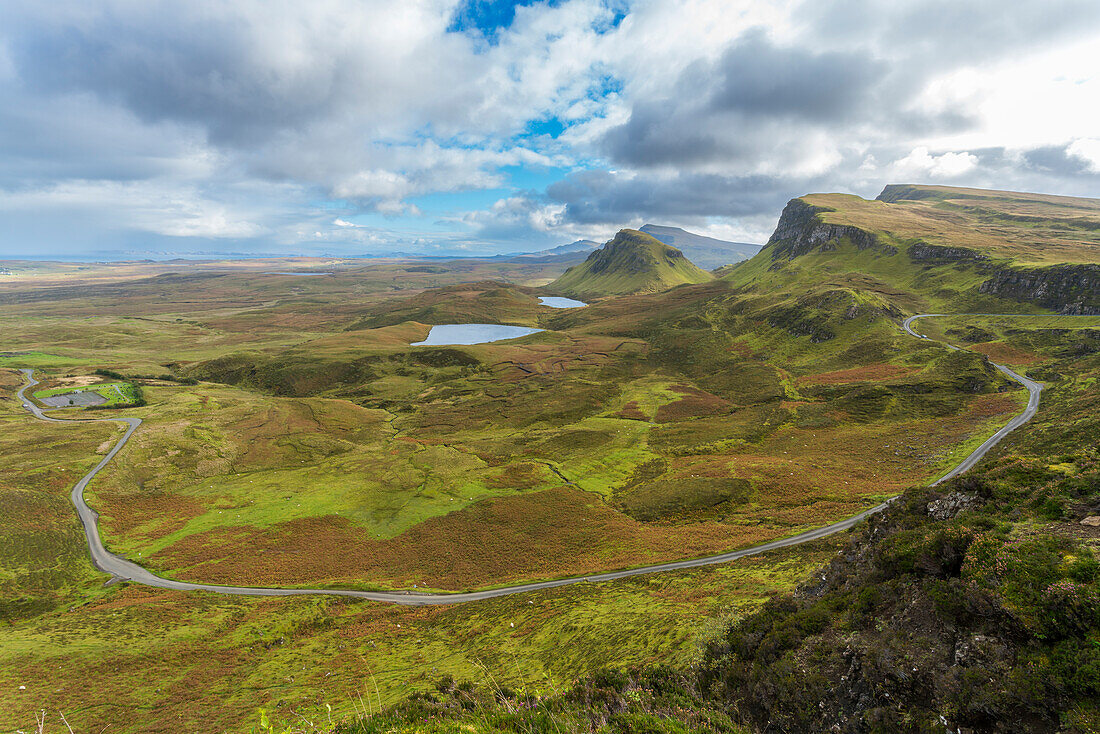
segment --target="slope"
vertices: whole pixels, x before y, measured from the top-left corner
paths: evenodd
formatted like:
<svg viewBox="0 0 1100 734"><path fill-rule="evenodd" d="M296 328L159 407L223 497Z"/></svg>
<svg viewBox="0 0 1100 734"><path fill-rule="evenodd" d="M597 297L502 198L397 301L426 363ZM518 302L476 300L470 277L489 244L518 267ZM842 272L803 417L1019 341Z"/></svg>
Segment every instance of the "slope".
<svg viewBox="0 0 1100 734"><path fill-rule="evenodd" d="M762 293L808 294L826 289L852 289L876 295L902 310L1001 311L1021 312L1047 309L1067 314L1100 314L1100 200L928 186L888 186L874 202L847 194L813 194L790 200L762 254L723 276L733 284Z"/></svg>
<svg viewBox="0 0 1100 734"><path fill-rule="evenodd" d="M603 296L659 292L683 284L704 283L713 277L690 262L680 250L669 246L649 235L635 230L624 229L600 249L592 253L583 263L568 270L547 287L551 290L573 296Z"/></svg>

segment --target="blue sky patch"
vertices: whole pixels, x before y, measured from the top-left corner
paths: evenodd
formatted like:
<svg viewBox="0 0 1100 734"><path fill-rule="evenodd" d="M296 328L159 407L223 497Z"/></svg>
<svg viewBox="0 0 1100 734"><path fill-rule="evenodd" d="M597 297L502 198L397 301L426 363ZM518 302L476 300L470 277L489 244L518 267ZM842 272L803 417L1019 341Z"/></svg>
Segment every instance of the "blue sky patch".
<svg viewBox="0 0 1100 734"><path fill-rule="evenodd" d="M510 27L514 19L517 8L539 4L554 8L561 4L563 0L548 0L538 3L533 0L463 0L456 10L447 31L479 35L493 43L498 33Z"/></svg>

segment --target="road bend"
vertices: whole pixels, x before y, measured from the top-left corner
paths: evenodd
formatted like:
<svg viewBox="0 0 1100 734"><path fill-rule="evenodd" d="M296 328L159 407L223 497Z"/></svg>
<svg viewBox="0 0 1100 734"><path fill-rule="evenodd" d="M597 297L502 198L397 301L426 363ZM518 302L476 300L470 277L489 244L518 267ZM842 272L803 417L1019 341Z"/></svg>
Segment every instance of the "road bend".
<svg viewBox="0 0 1100 734"><path fill-rule="evenodd" d="M310 588L231 586L185 582L159 576L141 566L106 549L98 530L98 515L84 500L84 489L123 449L142 422L140 418L128 417L86 419L61 419L52 417L26 396L26 390L38 384L32 369L21 369L27 383L16 393L23 407L40 420L71 425L92 422L109 422L125 425L125 432L98 464L73 486L70 497L84 529L93 565L117 579L154 587L184 591L201 591L232 595L273 597L307 595L320 595L355 598L413 606L455 604L582 583L598 583L647 574L689 569L725 563L774 550L799 545L845 531L889 506L890 500L841 521L794 535L747 548L699 558L649 565L609 572L514 585L469 592L433 593L409 590L377 591ZM1005 366L993 363L996 368L1029 391L1028 406L947 473L929 484L934 487L970 469L995 445L1034 416L1039 404L1041 384L1022 376ZM905 332L917 338L928 340L927 336L914 330L913 325L917 320L942 314L920 314L905 319L902 325ZM948 349L959 350L956 346L944 344ZM979 316L992 314L957 314Z"/></svg>

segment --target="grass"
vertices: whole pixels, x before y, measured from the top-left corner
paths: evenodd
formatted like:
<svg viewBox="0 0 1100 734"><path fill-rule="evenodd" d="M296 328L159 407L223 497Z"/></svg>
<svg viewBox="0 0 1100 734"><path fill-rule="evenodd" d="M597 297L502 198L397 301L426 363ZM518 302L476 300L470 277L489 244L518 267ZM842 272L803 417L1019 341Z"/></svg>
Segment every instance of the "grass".
<svg viewBox="0 0 1100 734"><path fill-rule="evenodd" d="M6 541L0 545L0 620L8 621L54 609L92 591L105 578L94 570L88 558L82 529L68 498L68 489L97 462L118 435L118 430L110 424L63 426L36 421L10 397L23 382L22 375L8 370L0 370L0 386L3 396L0 402L0 455L4 456L6 470L0 478L0 530Z"/></svg>
<svg viewBox="0 0 1100 734"><path fill-rule="evenodd" d="M518 343L433 350L408 348L426 327L416 322L299 336L300 341L279 350L266 346L260 329L255 351L173 368L199 377L241 382L243 387L144 382L149 407L130 411L146 421L126 450L87 491L108 546L170 577L224 583L467 589L705 555L781 537L850 515L913 483L927 480L958 454L957 444L988 436L1017 406L996 396L960 394L958 383L967 379L987 391L1000 384L972 358L954 358L899 333L879 300L853 292L803 308L836 334L824 347L757 316L722 282L649 296L619 299L565 316L547 314L551 330ZM473 303L527 303L533 296L489 282L396 299L372 312L405 316L459 297ZM134 346L162 323L137 322L109 337ZM253 318L245 311L225 320L225 333L236 333ZM160 338L195 324L172 321ZM224 349L221 336L212 337L209 349Z"/></svg>
<svg viewBox="0 0 1100 734"><path fill-rule="evenodd" d="M138 395L133 384L116 382L84 386L51 388L35 391L32 397L39 398L44 398L76 392L94 392L105 398L107 402L102 407L112 407L132 404L138 401Z"/></svg>
<svg viewBox="0 0 1100 734"><path fill-rule="evenodd" d="M868 201L852 195L818 194L802 197L807 203L832 209L822 215L826 222L852 225L878 232L883 232L900 241L921 240L932 244L968 248L1000 258L1009 258L1020 264L1093 263L1100 259L1100 200L934 186L914 186L895 189L888 201Z"/></svg>
<svg viewBox="0 0 1100 734"><path fill-rule="evenodd" d="M963 439L984 437L1016 407L992 397L953 418L860 425L837 424L822 404L811 402L780 409L778 422L760 434L758 410L716 415L669 415L667 408L707 394L677 383L644 380L603 405L600 415L582 416L554 427L543 421L438 431L444 415L467 416L482 412L483 393L444 394L440 403L420 396L418 412L368 410L341 400L272 398L237 389L208 385L147 387L151 407L135 412L147 421L126 452L91 488L88 499L100 512L108 545L170 576L224 583L310 584L329 583L457 589L595 571L721 551L777 537L842 517L928 476L959 453L952 448ZM669 488L685 496L705 477L731 477L752 489L733 504L679 517L672 525L649 526L629 516L655 518L637 505L638 497L669 497ZM505 384L499 393L505 421L515 399L553 411L554 403L528 394L575 400L553 379L544 385ZM667 422L628 420L616 416L629 401L647 406ZM637 483L639 467L662 461L660 472ZM905 452L880 450L896 442Z"/></svg>
<svg viewBox="0 0 1100 734"><path fill-rule="evenodd" d="M58 387L87 378L96 366L126 374L197 376L199 384L137 378L149 405L124 411L145 420L134 439L87 491L109 547L169 576L215 582L455 589L483 587L708 554L769 540L843 518L941 472L1020 409L1020 396L976 354L955 354L900 333L897 322L904 308L1004 306L968 295L980 276L936 265L918 273L843 242L834 253L807 255L775 271L754 259L722 280L608 300L563 314L538 306L532 286L555 275L543 267L457 263L416 272L392 262L315 278L268 277L242 266L140 266L78 270L47 266L0 288L0 315L10 315L4 348L91 355L85 365L62 359L37 364ZM326 599L240 599L113 586L91 568L66 494L118 434L112 425L52 426L34 421L10 399L21 378L3 369L0 451L13 470L0 479L0 528L19 543L0 552L0 588L9 625L0 629L0 691L28 690L0 713L0 727L28 729L39 708L61 708L81 730L132 722L132 730L250 729L261 705L284 726L295 714L352 716L367 685L383 704L430 687L440 674L550 692L610 662L686 664L722 614L741 615L778 591L788 590L836 553L831 541L716 568L568 588L444 609L407 609ZM1032 355L1028 373L1058 386L1027 434L1053 443L1055 422L1070 421L1088 441L1097 382L1063 357L1093 347L1089 328L1062 334L1054 321L1035 331L992 320L978 323L999 354ZM480 320L536 324L549 330L518 342L431 350L412 347L435 317L450 320L468 306Z"/></svg>
<svg viewBox="0 0 1100 734"><path fill-rule="evenodd" d="M6 352L0 353L0 368L55 368L91 364L90 360L32 351L25 352Z"/></svg>
<svg viewBox="0 0 1100 734"><path fill-rule="evenodd" d="M247 599L114 586L102 597L82 602L71 612L45 615L0 629L0 691L26 686L0 713L0 727L29 728L38 709L62 710L77 730L162 731L193 729L248 731L254 724L256 707L267 708L273 721L283 726L297 722L296 714L323 720L330 704L335 721L350 720L369 695L374 706L393 703L416 691L429 690L442 675L537 693L560 691L575 678L608 665L692 662L702 642L721 620L746 614L775 593L789 589L835 552L835 543L829 541L798 553L780 552L732 566L633 579L622 583L585 585L452 607L419 609L328 599Z"/></svg>
<svg viewBox="0 0 1100 734"><path fill-rule="evenodd" d="M703 283L713 279L712 275L694 265L678 250L645 233L634 230L624 229L602 248L592 253L586 261L571 268L547 287L550 291L580 297L586 297L656 292L669 289L677 285Z"/></svg>

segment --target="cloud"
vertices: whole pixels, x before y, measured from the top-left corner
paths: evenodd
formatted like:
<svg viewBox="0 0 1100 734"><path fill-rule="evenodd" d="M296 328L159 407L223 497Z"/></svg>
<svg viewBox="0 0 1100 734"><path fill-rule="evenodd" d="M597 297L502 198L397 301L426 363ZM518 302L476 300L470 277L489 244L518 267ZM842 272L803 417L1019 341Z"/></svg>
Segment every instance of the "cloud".
<svg viewBox="0 0 1100 734"><path fill-rule="evenodd" d="M978 164L978 157L968 152L948 152L933 156L925 146L918 146L906 156L894 162L890 170L896 175L905 179L923 178L928 177L935 179L956 178L974 170Z"/></svg>
<svg viewBox="0 0 1100 734"><path fill-rule="evenodd" d="M171 184L152 185L148 182L86 181L71 181L35 190L0 194L0 211L19 211L23 213L46 212L63 209L75 218L101 219L105 221L117 217L136 229L171 237L252 238L264 232L264 227L250 220L250 215L223 201L217 201L192 188L175 186Z"/></svg>
<svg viewBox="0 0 1100 734"><path fill-rule="evenodd" d="M551 200L564 206L563 216L569 221L585 224L616 224L650 218L671 218L700 221L708 217L745 217L781 208L792 191L791 181L763 176L727 176L705 173L680 173L668 175L644 173L626 174L607 171L586 171L572 175L548 188L547 193Z"/></svg>
<svg viewBox="0 0 1100 734"><path fill-rule="evenodd" d="M1083 162L1088 171L1092 173L1100 173L1100 139L1090 138L1081 138L1072 142L1065 150L1068 156Z"/></svg>
<svg viewBox="0 0 1100 734"><path fill-rule="evenodd" d="M882 88L884 70L879 62L861 53L830 52L818 53L802 48L776 46L759 28L734 41L714 63L698 62L685 70L661 99L636 102L627 122L606 132L602 143L617 163L639 166L721 164L751 164L773 155L779 147L799 146L807 127L831 127L862 119Z"/></svg>
<svg viewBox="0 0 1100 734"><path fill-rule="evenodd" d="M1100 162L1093 122L1100 113L1100 76L1094 72L1100 8L1094 0L904 0L643 0L558 0L501 4L469 0L320 0L275 7L261 0L168 2L58 0L47 4L6 4L0 35L0 198L0 229L10 241L95 246L116 239L222 240L243 247L377 247L387 237L399 247L527 248L532 242L555 244L652 218L756 237L787 199L812 190L838 190L870 195L898 179L1095 194Z"/></svg>

